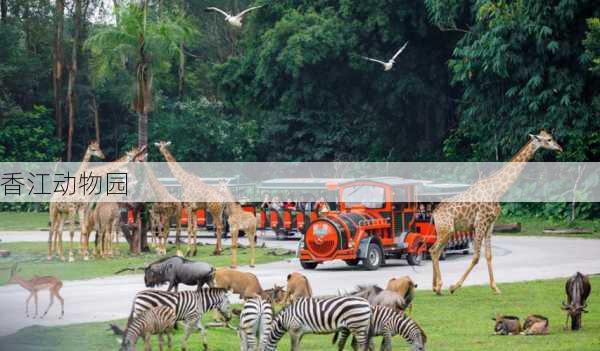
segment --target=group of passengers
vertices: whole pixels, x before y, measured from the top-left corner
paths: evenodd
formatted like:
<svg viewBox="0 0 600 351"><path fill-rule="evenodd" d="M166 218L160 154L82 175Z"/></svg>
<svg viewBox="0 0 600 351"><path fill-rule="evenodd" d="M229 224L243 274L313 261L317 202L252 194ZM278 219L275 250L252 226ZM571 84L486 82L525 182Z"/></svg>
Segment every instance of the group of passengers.
<svg viewBox="0 0 600 351"><path fill-rule="evenodd" d="M259 207L265 210L269 209L277 211L281 210L304 211L311 211L315 210L320 215L331 210L327 202L322 195L317 201L313 202L305 200L304 196L301 195L298 202L294 201L292 198L288 197L286 201L282 201L279 196L276 195L270 198L269 194L265 194L263 201Z"/></svg>

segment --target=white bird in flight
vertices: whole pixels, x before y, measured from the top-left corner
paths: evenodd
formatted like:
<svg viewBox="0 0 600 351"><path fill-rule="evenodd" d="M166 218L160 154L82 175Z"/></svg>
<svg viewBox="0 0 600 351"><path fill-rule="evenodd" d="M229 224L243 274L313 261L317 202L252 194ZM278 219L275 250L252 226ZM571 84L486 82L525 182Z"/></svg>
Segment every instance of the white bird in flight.
<svg viewBox="0 0 600 351"><path fill-rule="evenodd" d="M214 11L221 13L225 16L225 21L229 23L231 25L235 27L240 28L242 27L242 24L243 16L249 12L256 9L263 7L265 5L259 5L261 6L257 6L249 8L245 10L234 16L233 16L222 10L218 8L214 7L208 7L204 10L207 12Z"/></svg>
<svg viewBox="0 0 600 351"><path fill-rule="evenodd" d="M390 60L386 62L371 58L363 56L362 57L363 59L379 63L383 65L384 69L384 71L388 71L392 69L394 64L395 64L395 60L403 51L406 47L408 43L407 41L395 54Z"/></svg>

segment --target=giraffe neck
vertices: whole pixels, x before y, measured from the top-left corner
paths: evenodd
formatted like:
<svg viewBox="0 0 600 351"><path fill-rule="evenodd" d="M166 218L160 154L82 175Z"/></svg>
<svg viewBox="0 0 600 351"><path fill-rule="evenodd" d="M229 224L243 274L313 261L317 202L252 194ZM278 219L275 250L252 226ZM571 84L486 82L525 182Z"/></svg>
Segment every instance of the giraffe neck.
<svg viewBox="0 0 600 351"><path fill-rule="evenodd" d="M200 180L195 176L189 173L182 168L171 153L165 148L163 148L160 150L167 162L167 164L176 179L183 185L187 184L191 179L195 179L197 183ZM184 186L184 190L190 188Z"/></svg>
<svg viewBox="0 0 600 351"><path fill-rule="evenodd" d="M517 179L527 164L532 158L537 150L537 146L531 141L530 141L519 150L507 164L489 178L491 182L491 188L487 194L497 201L503 196L510 187Z"/></svg>
<svg viewBox="0 0 600 351"><path fill-rule="evenodd" d="M150 166L149 166L147 162L143 162L144 168L147 170L148 180L153 191L156 193L158 201L165 201L172 202L173 197L164 186L156 177Z"/></svg>
<svg viewBox="0 0 600 351"><path fill-rule="evenodd" d="M95 167L87 169L92 172L93 172L94 175L104 175L108 173L116 170L122 167L130 162L129 159L128 155L125 155L114 161L108 163L102 166Z"/></svg>
<svg viewBox="0 0 600 351"><path fill-rule="evenodd" d="M89 165L91 158L91 154L88 149L85 154L77 171L77 175L78 174L84 173L82 172L85 171Z"/></svg>

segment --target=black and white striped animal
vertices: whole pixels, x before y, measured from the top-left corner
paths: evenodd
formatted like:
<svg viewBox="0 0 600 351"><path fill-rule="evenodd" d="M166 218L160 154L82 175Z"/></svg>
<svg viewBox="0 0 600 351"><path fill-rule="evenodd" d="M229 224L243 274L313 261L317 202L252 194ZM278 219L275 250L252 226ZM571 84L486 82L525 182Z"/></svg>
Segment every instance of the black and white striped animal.
<svg viewBox="0 0 600 351"><path fill-rule="evenodd" d="M306 333L324 334L332 333L341 329L347 329L355 338L359 350L366 350L371 313L371 308L368 302L362 298L345 296L347 297L307 298L300 298L288 306L275 316L269 333L261 347L261 351L272 351L276 349L276 345L286 332L289 332L291 339L291 350L296 351L300 349L299 345L302 336Z"/></svg>
<svg viewBox="0 0 600 351"><path fill-rule="evenodd" d="M217 309L224 317L228 322L231 317L229 300L226 295L227 293L225 289L215 288L204 288L197 291L181 291L176 293L151 289L140 292L134 298L132 309L128 322L128 327L136 317L143 312L155 307L162 306L167 306L176 310L176 321L184 321L185 327L185 334L181 344L182 350L186 349L188 339L191 333L196 329L200 329L203 346L206 350L208 346L205 327L201 324L202 315L206 312L213 309Z"/></svg>
<svg viewBox="0 0 600 351"><path fill-rule="evenodd" d="M383 336L381 347L382 351L392 351L392 337L396 335L402 336L411 346L412 351L425 351L426 335L417 323L408 316L402 312L398 312L393 309L380 305L372 306L372 313L369 334L370 344L373 336ZM347 329L343 329L339 331L340 336L338 344L339 350L343 350L347 339L350 333ZM338 332L332 341L335 343ZM374 349L373 345L370 345L369 349ZM351 344L355 344L354 338Z"/></svg>
<svg viewBox="0 0 600 351"><path fill-rule="evenodd" d="M137 342L140 337L144 338L145 351L151 349L150 343L152 335L158 334L159 345L159 349L163 351L163 335L167 334L167 341L168 349L172 350L172 342L171 333L174 328L177 319L175 310L168 306L158 306L145 311L141 313L131 321L124 335L121 345L120 351L135 351Z"/></svg>
<svg viewBox="0 0 600 351"><path fill-rule="evenodd" d="M579 272L568 279L565 285L565 291L567 295L567 303L562 302L563 310L567 311L567 318L565 323L568 323L569 318L571 318L571 330L579 330L581 327L582 312L587 313L587 299L591 291L591 285L588 277Z"/></svg>
<svg viewBox="0 0 600 351"><path fill-rule="evenodd" d="M238 330L238 334L240 338L240 347L241 351L254 351L259 349L259 345L263 344L266 337L270 330L273 317L273 309L271 304L259 297L255 297L246 301L240 315L240 322Z"/></svg>

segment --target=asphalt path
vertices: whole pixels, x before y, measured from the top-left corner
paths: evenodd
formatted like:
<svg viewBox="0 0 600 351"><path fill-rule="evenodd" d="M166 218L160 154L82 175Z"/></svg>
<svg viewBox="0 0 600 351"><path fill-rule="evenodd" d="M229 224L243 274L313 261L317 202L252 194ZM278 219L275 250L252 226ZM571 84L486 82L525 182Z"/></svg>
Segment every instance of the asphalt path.
<svg viewBox="0 0 600 351"><path fill-rule="evenodd" d="M0 335L8 335L24 327L35 325L50 326L105 321L127 317L134 294L144 288L142 275L127 275L65 282L61 294L65 299L65 319L58 319L59 308L56 302L44 320L25 318L25 301L29 293L16 285L0 286ZM600 272L600 240L572 238L495 236L493 240L494 270L497 281L502 283L566 277L578 271L590 274ZM268 288L275 284L284 285L287 274L293 271L300 271L308 277L315 294L319 295L351 290L358 284L378 284L384 286L391 277L409 275L415 280L420 289L430 289L432 276L431 261L425 261L421 267L411 267L403 260L388 260L388 265L374 272L349 267L343 262L333 262L321 265L315 271L302 270L296 258L262 265L252 268L243 265L239 270L250 271L257 275L263 287ZM459 254L449 256L441 265L445 287L457 280L467 267L472 256ZM0 239L5 242L22 241L47 241L47 232L0 232ZM486 263L483 257L464 285L479 285L488 283ZM277 241L271 233L260 234L259 245L264 241L267 246L296 250L298 242L293 240ZM48 292L40 292L39 311L44 310L48 303ZM210 233L204 232L201 241L208 243L215 242ZM244 238L240 244L247 244ZM30 312L34 307L31 301ZM226 246L230 240L224 240Z"/></svg>

